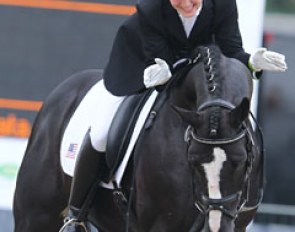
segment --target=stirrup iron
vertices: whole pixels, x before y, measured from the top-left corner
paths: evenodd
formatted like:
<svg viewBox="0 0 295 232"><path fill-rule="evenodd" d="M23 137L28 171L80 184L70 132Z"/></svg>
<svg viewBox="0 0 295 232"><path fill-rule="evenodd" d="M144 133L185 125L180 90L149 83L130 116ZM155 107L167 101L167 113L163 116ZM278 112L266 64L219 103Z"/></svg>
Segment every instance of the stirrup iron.
<svg viewBox="0 0 295 232"><path fill-rule="evenodd" d="M63 232L66 226L71 225L69 224L74 224L82 227L83 228L85 232L90 232L87 229L87 228L84 222L81 222L74 218L65 217L67 218L64 219L64 224L59 231L59 232Z"/></svg>

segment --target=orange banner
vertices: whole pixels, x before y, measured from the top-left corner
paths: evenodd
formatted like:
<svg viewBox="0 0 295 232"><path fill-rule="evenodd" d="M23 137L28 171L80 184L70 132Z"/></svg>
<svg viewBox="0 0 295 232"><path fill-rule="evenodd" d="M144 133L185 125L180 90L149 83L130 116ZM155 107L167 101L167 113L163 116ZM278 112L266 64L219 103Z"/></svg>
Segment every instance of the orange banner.
<svg viewBox="0 0 295 232"><path fill-rule="evenodd" d="M8 99L0 98L0 110L1 108L12 109L20 110L33 111L39 111L43 103L42 101L30 101L26 100Z"/></svg>
<svg viewBox="0 0 295 232"><path fill-rule="evenodd" d="M24 138L28 138L30 135L32 126L30 122L27 118L24 118L18 117L16 114L10 113L6 116L0 116L0 136L19 137Z"/></svg>
<svg viewBox="0 0 295 232"><path fill-rule="evenodd" d="M136 10L134 6L120 5L112 4L108 4L89 2L68 1L56 0L0 0L0 5L17 6L23 7L38 8L44 9L63 10L78 11L82 12L97 13L107 14L128 15L132 15Z"/></svg>

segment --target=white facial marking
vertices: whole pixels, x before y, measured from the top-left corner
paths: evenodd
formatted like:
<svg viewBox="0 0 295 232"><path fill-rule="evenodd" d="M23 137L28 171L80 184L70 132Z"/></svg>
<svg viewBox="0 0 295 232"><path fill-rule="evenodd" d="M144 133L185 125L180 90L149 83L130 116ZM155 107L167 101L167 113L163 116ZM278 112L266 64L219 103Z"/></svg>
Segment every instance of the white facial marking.
<svg viewBox="0 0 295 232"><path fill-rule="evenodd" d="M220 148L217 147L213 149L213 154L214 158L210 163L206 163L202 165L204 169L208 183L208 188L209 198L215 199L219 199L223 196L221 196L220 185L220 175L223 165L223 164L226 160L226 154L224 150ZM211 210L209 213L209 226L211 231L214 232L218 232L220 228L221 220L222 213L218 210Z"/></svg>

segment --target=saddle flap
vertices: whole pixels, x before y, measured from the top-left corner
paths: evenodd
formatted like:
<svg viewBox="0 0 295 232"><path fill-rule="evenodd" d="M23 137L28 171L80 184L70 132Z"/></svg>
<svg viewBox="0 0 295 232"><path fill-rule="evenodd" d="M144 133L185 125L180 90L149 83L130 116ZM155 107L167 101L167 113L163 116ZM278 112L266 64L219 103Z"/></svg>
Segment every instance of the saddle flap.
<svg viewBox="0 0 295 232"><path fill-rule="evenodd" d="M147 91L141 94L133 95L126 97L119 107L115 116L112 122L108 135L106 156L107 164L110 169L110 176L112 176L115 171L122 160L129 143L136 122L142 108L149 97L152 91Z"/></svg>

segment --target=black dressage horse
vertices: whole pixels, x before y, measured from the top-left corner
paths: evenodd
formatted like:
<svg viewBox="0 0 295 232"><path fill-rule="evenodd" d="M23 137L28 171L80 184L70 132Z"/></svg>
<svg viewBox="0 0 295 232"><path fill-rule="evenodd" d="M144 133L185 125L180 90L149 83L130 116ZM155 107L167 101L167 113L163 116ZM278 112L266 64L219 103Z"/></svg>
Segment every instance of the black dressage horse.
<svg viewBox="0 0 295 232"><path fill-rule="evenodd" d="M133 152L133 157L130 161L119 194L126 202L113 197L115 191L98 187L97 196L90 206L88 219L101 232L118 232L122 231L145 232L188 232L207 231L218 232L245 231L248 224L253 220L262 196L263 182L263 150L249 120L249 108L252 91L252 77L245 65L234 59L225 57L216 46L199 47L195 59L185 59L182 66L159 96L160 103L156 103L152 113L154 121L148 120L149 124L143 128ZM61 167L59 154L62 136L70 118L88 90L101 79L101 71L89 70L74 75L56 88L46 100L35 121L22 164L18 174L14 202L15 232L57 232L62 225L69 196L71 178L64 173Z"/></svg>

